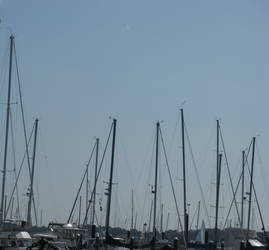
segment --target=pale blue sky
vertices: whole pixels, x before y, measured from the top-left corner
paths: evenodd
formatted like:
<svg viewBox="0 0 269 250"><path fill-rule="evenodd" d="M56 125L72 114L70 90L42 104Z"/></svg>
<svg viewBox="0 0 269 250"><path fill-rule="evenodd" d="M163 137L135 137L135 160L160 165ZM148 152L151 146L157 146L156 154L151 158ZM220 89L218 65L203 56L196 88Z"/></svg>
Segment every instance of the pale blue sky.
<svg viewBox="0 0 269 250"><path fill-rule="evenodd" d="M269 48L268 15L269 5L268 1L89 1L83 0L71 1L1 0L0 5L0 42L1 68L7 67L8 32L7 27L11 28L14 34L23 88L27 123L30 131L34 117L40 118L39 177L40 207L44 207L45 221L56 219L61 221L67 218L77 188L91 147L96 136L100 137L104 145L110 124L109 116L116 117L118 121L118 146L117 150L119 199L123 201L121 211L126 217L131 187L142 181L141 175L146 167L145 176L152 165L150 161L156 120L165 120L162 124L166 142L172 148L170 161L175 173L180 176L181 170L175 170L181 159L176 158L179 153L179 131L175 132L178 116L178 106L185 101L185 115L195 154L197 164L201 170L201 179L205 189L210 189L210 176L214 177L215 120L220 117L231 167L235 173L234 182L238 176L242 149L248 145L252 137L259 135L258 141L262 164L263 176L268 177L268 155L269 127L268 112ZM263 211L268 210L269 198L261 181L257 181L263 201ZM137 189L138 204L143 203L146 179ZM190 189L197 182L191 165L188 175ZM199 195L199 191L190 195L189 200L194 211ZM170 192L168 178L162 178L165 192ZM169 211L175 214L173 201L166 201ZM1 92L1 103L5 102L7 96ZM5 108L2 104L0 116L4 118ZM261 178L260 172L257 168L256 179ZM265 215L267 225L269 225L269 216ZM4 130L1 125L1 139Z"/></svg>

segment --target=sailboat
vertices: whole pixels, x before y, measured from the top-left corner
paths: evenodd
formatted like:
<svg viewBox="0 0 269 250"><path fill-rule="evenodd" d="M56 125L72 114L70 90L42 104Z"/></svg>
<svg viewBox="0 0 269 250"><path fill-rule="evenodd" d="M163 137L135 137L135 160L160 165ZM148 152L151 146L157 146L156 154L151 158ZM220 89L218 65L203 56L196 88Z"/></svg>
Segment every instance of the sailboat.
<svg viewBox="0 0 269 250"><path fill-rule="evenodd" d="M131 238L128 242L118 239L113 238L109 233L110 208L111 204L112 190L113 177L114 159L115 144L116 128L116 118L113 121L113 129L112 146L111 161L110 176L108 190L107 206L106 223L106 227L105 242L107 245L114 246L122 247L132 249L137 249L154 248L156 249L161 247L157 240L156 217L157 195L158 168L159 162L158 163L159 155L159 142L160 124L158 121L156 124L156 147L155 170L155 182L153 190L154 197L153 204L153 235L152 239L148 242L136 242Z"/></svg>
<svg viewBox="0 0 269 250"><path fill-rule="evenodd" d="M8 148L10 120L11 93L12 71L12 64L14 45L14 37L12 34L10 37L10 55L9 66L8 89L7 104L6 121L5 138L4 157L3 168L1 200L0 213L0 249L25 249L31 245L31 241L32 239L30 235L27 231L27 227L31 225L30 217L31 213L31 206L33 198L33 182L34 170L35 156L36 142L37 128L38 120L36 120L35 125L35 134L34 149L32 165L31 179L31 183L29 192L29 196L28 211L27 221L16 219L7 219L6 212L6 201L5 196L7 166ZM27 144L25 149L28 150Z"/></svg>
<svg viewBox="0 0 269 250"><path fill-rule="evenodd" d="M223 232L223 236L225 239L225 243L226 247L232 249L236 249L241 248L250 250L259 249L263 249L266 247L257 239L257 235L255 230L250 229L250 218L251 212L252 198L253 190L256 197L256 194L253 183L254 162L255 150L255 143L256 139L254 136L251 143L252 147L251 169L249 173L250 175L250 190L246 194L249 196L248 203L247 227L244 227L244 205L246 197L244 191L244 181L245 169L247 165L247 161L245 151L242 152L242 172L240 177L242 186L241 209L240 227L232 227L226 228ZM261 220L263 232L266 239L267 237L258 201L257 203ZM256 199L257 201L257 196Z"/></svg>

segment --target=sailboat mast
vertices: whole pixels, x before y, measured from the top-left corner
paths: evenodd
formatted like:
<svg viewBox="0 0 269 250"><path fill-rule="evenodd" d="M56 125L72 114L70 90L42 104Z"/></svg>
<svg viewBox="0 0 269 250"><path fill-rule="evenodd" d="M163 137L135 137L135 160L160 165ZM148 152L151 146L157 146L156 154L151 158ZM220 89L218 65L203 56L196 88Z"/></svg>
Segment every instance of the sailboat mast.
<svg viewBox="0 0 269 250"><path fill-rule="evenodd" d="M79 211L78 224L80 227L81 215L81 206L82 196L80 196L79 201Z"/></svg>
<svg viewBox="0 0 269 250"><path fill-rule="evenodd" d="M216 187L217 185L216 194L217 192L216 197L216 210L215 227L215 244L217 244L218 238L218 218L219 202L219 197L220 185L221 169L221 164L222 154L219 154L218 165L217 174L218 172L217 178L217 182Z"/></svg>
<svg viewBox="0 0 269 250"><path fill-rule="evenodd" d="M157 232L156 229L156 215L157 197L157 191L158 173L158 168L159 150L159 136L160 124L161 123L157 122L156 127L156 150L155 167L155 177L154 194L154 202L153 225L153 235L155 238L156 239Z"/></svg>
<svg viewBox="0 0 269 250"><path fill-rule="evenodd" d="M107 240L109 235L108 231L109 229L110 211L111 204L112 186L113 176L114 160L115 146L116 130L116 126L117 120L115 119L113 119L113 130L112 147L111 160L110 175L108 191L107 207L106 220L106 238Z"/></svg>
<svg viewBox="0 0 269 250"><path fill-rule="evenodd" d="M245 151L242 151L242 186L241 190L242 188L241 192L242 190L241 197L242 195L241 200L241 229L243 229L244 223L243 225L244 217L244 176L245 160Z"/></svg>
<svg viewBox="0 0 269 250"><path fill-rule="evenodd" d="M33 196L33 187L34 173L35 165L36 147L37 136L38 126L38 119L36 119L35 122L35 126L34 143L33 151L32 164L31 180L30 187L30 191L28 205L27 221L27 225L28 227L32 226L31 217L31 211Z"/></svg>
<svg viewBox="0 0 269 250"><path fill-rule="evenodd" d="M163 233L163 203L161 206L161 219L160 228L160 232Z"/></svg>
<svg viewBox="0 0 269 250"><path fill-rule="evenodd" d="M252 148L252 157L251 168L250 185L249 198L248 215L248 219L247 230L246 239L248 240L250 224L251 205L252 194L253 180L253 173L254 163L255 147L255 139L257 138L253 137Z"/></svg>
<svg viewBox="0 0 269 250"><path fill-rule="evenodd" d="M7 207L6 209L7 203L7 195L5 195L5 199L4 208L4 218L6 218L7 214Z"/></svg>
<svg viewBox="0 0 269 250"><path fill-rule="evenodd" d="M134 230L136 230L137 222L137 215L138 217L137 211L135 217Z"/></svg>
<svg viewBox="0 0 269 250"><path fill-rule="evenodd" d="M153 204L153 200L151 200L151 204L149 218L148 231L149 233L150 231L151 224L152 212Z"/></svg>
<svg viewBox="0 0 269 250"><path fill-rule="evenodd" d="M89 203L89 179L88 166L86 166L86 211L85 209L86 213L85 218L86 224L88 224L88 217L87 210Z"/></svg>
<svg viewBox="0 0 269 250"><path fill-rule="evenodd" d="M40 228L42 225L42 221L43 213L43 209L41 209L40 218Z"/></svg>
<svg viewBox="0 0 269 250"><path fill-rule="evenodd" d="M198 211L197 218L196 229L198 230L199 223L200 211L200 201L199 199L198 206Z"/></svg>
<svg viewBox="0 0 269 250"><path fill-rule="evenodd" d="M185 144L184 127L184 118L183 109L181 109L181 120L182 144L182 152L183 170L183 184L184 208L184 234L186 245L188 242L188 219L187 208L186 191L186 176L185 159Z"/></svg>
<svg viewBox="0 0 269 250"><path fill-rule="evenodd" d="M215 219L215 224L214 237L215 243L217 243L217 239L218 221L218 205L219 195L218 191L219 189L218 185L219 175L220 170L219 165L220 162L219 161L220 156L219 155L219 120L217 120L217 141L216 158L216 202Z"/></svg>
<svg viewBox="0 0 269 250"><path fill-rule="evenodd" d="M132 194L131 198L132 200L132 204L131 219L131 230L134 229L133 224L134 210L134 204L133 193L133 189L131 194Z"/></svg>
<svg viewBox="0 0 269 250"><path fill-rule="evenodd" d="M13 196L11 206L10 218L13 218L13 213L14 199L15 199Z"/></svg>
<svg viewBox="0 0 269 250"><path fill-rule="evenodd" d="M12 68L13 49L14 45L14 37L12 34L10 37L10 53L9 70L8 89L7 105L6 122L5 144L4 155L3 169L2 186L1 200L0 215L0 222L3 222L4 218L4 206L5 188L6 176L7 158L8 138L9 131L10 109L10 104L11 88Z"/></svg>
<svg viewBox="0 0 269 250"><path fill-rule="evenodd" d="M94 185L95 189L94 187L93 202L93 208L92 221L92 225L94 225L95 217L96 201L96 191L97 179L98 167L98 163L99 147L99 138L96 138L96 152L95 169L95 183Z"/></svg>

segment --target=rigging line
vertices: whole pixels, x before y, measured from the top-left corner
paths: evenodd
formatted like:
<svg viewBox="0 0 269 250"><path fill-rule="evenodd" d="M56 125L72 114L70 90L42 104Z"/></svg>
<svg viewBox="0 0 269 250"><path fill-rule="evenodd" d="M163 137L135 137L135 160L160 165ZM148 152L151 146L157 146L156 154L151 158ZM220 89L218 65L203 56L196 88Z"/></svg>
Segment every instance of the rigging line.
<svg viewBox="0 0 269 250"><path fill-rule="evenodd" d="M159 209L161 208L162 200L162 170L161 166L162 158L161 160L162 155L161 154L161 150L158 155L159 159L159 163L160 167L158 169L158 173L159 171L158 176L159 177L158 184L159 182L158 187L158 191L159 197L158 202L159 202L158 206L159 204Z"/></svg>
<svg viewBox="0 0 269 250"><path fill-rule="evenodd" d="M121 208L120 204L125 204L121 202L120 190L119 187L120 183L116 183L118 184L115 187L115 199L113 202L114 206L112 207L116 207L116 211L114 212L115 218L114 226L115 225L116 227L116 225L120 227L122 223L121 218L117 218L119 217L118 214L120 215L124 213L121 212ZM115 165L117 166L121 166L119 159L119 150L115 149ZM119 168L115 168L114 171L114 179L117 180L119 179ZM118 133L118 137L120 137L120 133ZM120 141L118 142L122 145ZM127 163L126 163L127 165L129 164ZM133 177L132 179L134 179Z"/></svg>
<svg viewBox="0 0 269 250"><path fill-rule="evenodd" d="M153 199L151 199L150 212L149 210L150 214L149 212L149 218L148 227L147 231L150 232L151 225L152 215L153 203Z"/></svg>
<svg viewBox="0 0 269 250"><path fill-rule="evenodd" d="M146 181L147 184L146 185L144 200L142 214L141 218L140 227L142 227L144 217L145 217L144 213L146 204L145 205L146 201L148 192L148 188L146 187L150 186L152 189L153 185L148 183L150 183L150 177L152 174L152 167L150 167L149 170L148 175ZM152 141L154 136L154 143L152 144L150 143L152 146L153 144L152 148L150 162L149 166L151 166L153 165L154 153L154 146L156 138L155 137L153 133L150 140L151 141ZM139 181L140 179L141 181L143 172L141 171L139 175ZM148 150L147 154L149 154L150 148L150 146L148 146ZM145 158L143 165L146 165L146 160ZM143 170L143 169L144 168L140 169ZM152 192L149 193L152 194Z"/></svg>
<svg viewBox="0 0 269 250"><path fill-rule="evenodd" d="M144 166L148 166L147 163L149 157L148 157L151 153L150 161L150 165L149 163L150 169L150 170L147 177L146 183L149 183L149 181L151 174L152 169L151 166L153 165L154 149L154 143L151 142L156 139L155 137L155 133L152 133L151 138L150 136L149 145L148 143L147 148L144 159L143 160L142 167L139 172L138 174L138 178L139 182L138 183L138 187L140 184L141 179L142 181L142 176L144 176L145 169L146 167ZM152 148L152 152L151 150Z"/></svg>
<svg viewBox="0 0 269 250"><path fill-rule="evenodd" d="M119 190L118 185L116 185L115 190L115 197L114 206L116 207L116 211L114 212L115 218L114 226L116 226L120 227L121 222L122 223L121 219L117 219L118 214L122 214L120 208L121 207L120 204L121 204L119 198Z"/></svg>
<svg viewBox="0 0 269 250"><path fill-rule="evenodd" d="M140 228L144 228L141 226L144 225L143 221L144 217L144 214L146 203L148 191L148 188L146 188L145 191L144 202L143 203L142 214L140 222Z"/></svg>
<svg viewBox="0 0 269 250"><path fill-rule="evenodd" d="M48 193L51 194L49 198L49 205L52 210L54 214L59 214L59 209L56 204L57 203L55 197L56 193L53 191L55 190L54 185L53 178L51 172L51 167L50 169L51 164L49 164L50 157L49 159L48 154L47 147L46 143L47 143L45 138L46 138L45 134L43 134L43 127L39 125L39 148L40 156L43 156L39 158L42 159L43 170L46 171L46 177L48 178L43 178L47 181L46 185Z"/></svg>
<svg viewBox="0 0 269 250"><path fill-rule="evenodd" d="M24 137L25 144L26 148L27 161L29 172L29 176L31 180L31 169L29 153L28 145L27 140L26 125L24 113L23 103L22 98L21 83L19 73L17 58L15 43L15 40L14 43L14 50L15 62L17 78L19 91L19 95L21 111L23 125ZM35 214L36 224L38 224L37 221L37 213L35 203L34 193L31 195L33 195L32 200L33 198L34 214Z"/></svg>
<svg viewBox="0 0 269 250"><path fill-rule="evenodd" d="M11 201L13 197L15 190L17 186L20 175L22 168L26 155L26 151L25 151L22 161L20 165L20 166L18 174L16 178L15 184L13 188L13 190L11 194L7 209L7 213L8 213L11 203ZM31 140L32 135L33 135L34 130L34 126L33 126L29 139L27 143L27 147L28 146Z"/></svg>
<svg viewBox="0 0 269 250"><path fill-rule="evenodd" d="M228 220L228 218L230 214L233 203L235 201L235 197L233 197L232 201L229 208L228 214L227 214L223 228L224 231L226 224ZM238 183L236 188L235 193L236 194L238 190L241 178L242 178L243 172L241 172L241 175L240 175ZM248 156L249 155L252 144L252 140L248 148L248 150L246 156L246 160Z"/></svg>
<svg viewBox="0 0 269 250"><path fill-rule="evenodd" d="M197 206L193 215L193 216L190 226L190 230L191 230L194 220L196 216L196 213L198 213L198 206Z"/></svg>
<svg viewBox="0 0 269 250"><path fill-rule="evenodd" d="M252 179L252 184L251 182L253 189L254 193L257 204L258 209L260 218L262 225L262 229L264 233L265 237L267 236L265 228L264 223L262 216L260 207L259 202L257 198L257 196L255 188L253 181ZM250 170L249 166L248 161L246 158L246 162L249 174L250 174Z"/></svg>
<svg viewBox="0 0 269 250"><path fill-rule="evenodd" d="M10 110L10 119L11 123L10 121L11 132L12 148L13 159L14 163L14 170L13 170L14 172L15 182L16 180L17 175L16 170L16 162L15 147L14 130L13 126L12 117L12 113ZM15 184L16 192L17 205L19 208L19 197L17 184L16 186ZM8 212L7 210L6 215ZM12 214L12 211L11 212Z"/></svg>
<svg viewBox="0 0 269 250"><path fill-rule="evenodd" d="M101 160L100 165L96 178L94 185L94 186L93 190L91 194L90 200L91 202L92 201L93 195L96 189L97 180L98 180L102 167L104 160L105 155L107 150L108 144L111 136L113 125L113 124L112 122L108 138L106 142L105 149L104 147L104 152ZM83 226L85 226L86 221L88 214L88 213L91 203L89 202L88 206L86 210L85 217L83 222Z"/></svg>
<svg viewBox="0 0 269 250"><path fill-rule="evenodd" d="M209 227L211 227L210 219L207 208L205 200L205 198L201 184L199 176L197 167L194 156L190 141L190 139L186 124L185 123L184 121L184 126L187 138L188 143L191 156L195 171L196 176L200 190L202 198L202 202L206 213L206 215L208 222Z"/></svg>
<svg viewBox="0 0 269 250"><path fill-rule="evenodd" d="M74 211L74 209L78 199L82 186L87 173L88 168L94 152L96 147L97 143L95 143L90 155L90 157L86 165L86 169L85 171L81 182L76 196L75 199L75 200L72 207L70 214L68 218L67 223L69 223L71 218Z"/></svg>
<svg viewBox="0 0 269 250"><path fill-rule="evenodd" d="M260 166L262 167L260 167L263 183L264 189L266 192L266 181L265 183L266 174L264 170L264 164L263 164L259 148L258 142L256 140L256 149L259 161ZM267 195L265 195L267 203L269 204L269 200Z"/></svg>
<svg viewBox="0 0 269 250"><path fill-rule="evenodd" d="M5 81L8 70L8 68L6 67L1 67L0 76L0 99L1 97L2 92L3 94L3 89L5 85L4 83ZM6 58L8 58L9 51L8 47L9 47L8 43L6 49L4 49L3 58L0 58L4 60L3 61L1 60L2 61L1 65L6 65Z"/></svg>
<svg viewBox="0 0 269 250"><path fill-rule="evenodd" d="M100 226L100 225L96 211L95 210L94 217L95 215L95 220L98 227Z"/></svg>
<svg viewBox="0 0 269 250"><path fill-rule="evenodd" d="M231 210L234 200L234 197L230 205L228 213L226 217L225 222L223 226L223 230L224 230L226 225L228 221L228 220ZM239 186L242 176L242 172L241 174L238 181L236 188L235 193L237 193ZM243 230L242 231L243 233Z"/></svg>
<svg viewBox="0 0 269 250"><path fill-rule="evenodd" d="M135 178L134 177L133 173L133 169L128 160L126 149L126 147L124 145L122 140L121 139L120 135L118 135L119 139L118 142L119 140L119 144L123 152L125 161L126 161L126 165L129 170L128 173L129 171L132 182L131 185L134 190L135 186L133 182Z"/></svg>
<svg viewBox="0 0 269 250"><path fill-rule="evenodd" d="M170 145L168 147L168 155L171 155L172 147L173 149L175 139L177 138L176 133L177 133L180 122L180 115L177 111L177 117L174 129L173 128L173 132L170 140Z"/></svg>
<svg viewBox="0 0 269 250"><path fill-rule="evenodd" d="M156 138L154 138L154 141L152 145L153 145L152 147L152 151L150 163L149 165L150 165L149 173L147 177L148 178L147 181L148 179L147 183L149 183L152 175L153 169L152 167L154 163L153 164L154 160L154 156L155 150L154 146L156 143ZM153 184L149 184L152 186L153 186Z"/></svg>
<svg viewBox="0 0 269 250"><path fill-rule="evenodd" d="M164 144L161 128L160 129L160 134L163 150L165 158L166 164L168 171L170 182L171 186L174 199L176 207L177 214L181 229L183 232L183 228L182 223L180 217L179 209L175 193L174 185L173 185L171 173L170 168L168 162L166 151ZM187 249L187 243L185 237L183 237L185 249Z"/></svg>
<svg viewBox="0 0 269 250"><path fill-rule="evenodd" d="M76 213L79 208L78 209L79 205L76 203L74 208L74 212L71 217L70 221L67 223L71 223L69 222L74 223L78 224L78 218L76 217Z"/></svg>
<svg viewBox="0 0 269 250"><path fill-rule="evenodd" d="M20 81L18 65L17 60L17 58L15 44L14 42L14 49L15 61L17 77L19 90L20 104L22 116L23 123L24 137L26 145L26 149L27 159L29 171L29 175L31 178L31 170L30 163L29 150L27 146L27 139L26 126L24 112L22 98L21 85L21 81Z"/></svg>
<svg viewBox="0 0 269 250"><path fill-rule="evenodd" d="M230 170L227 157L226 152L226 151L223 138L222 133L220 125L219 127L220 135L223 148L224 154L225 159L228 172L229 179L232 190L233 196L235 201L235 205L238 218L239 224L241 224L241 219L240 217L238 208L235 195L236 195L234 189L231 176Z"/></svg>

